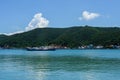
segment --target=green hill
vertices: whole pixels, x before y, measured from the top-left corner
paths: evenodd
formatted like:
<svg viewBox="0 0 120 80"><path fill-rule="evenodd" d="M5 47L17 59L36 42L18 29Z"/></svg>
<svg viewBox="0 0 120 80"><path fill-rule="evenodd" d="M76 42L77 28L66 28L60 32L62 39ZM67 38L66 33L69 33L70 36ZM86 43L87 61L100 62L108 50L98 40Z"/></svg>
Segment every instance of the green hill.
<svg viewBox="0 0 120 80"><path fill-rule="evenodd" d="M119 45L120 43L120 28L114 27L105 28L101 27L91 27L87 26L83 27L77 26L78 27L62 28L40 28L36 29L26 32L22 33L9 36L1 35L0 36L0 46L2 47L6 46L13 47L19 47L17 48L21 47L34 46L40 46L53 44L58 45L72 47L77 47L79 46L92 44L95 45L101 45L105 46L112 45Z"/></svg>

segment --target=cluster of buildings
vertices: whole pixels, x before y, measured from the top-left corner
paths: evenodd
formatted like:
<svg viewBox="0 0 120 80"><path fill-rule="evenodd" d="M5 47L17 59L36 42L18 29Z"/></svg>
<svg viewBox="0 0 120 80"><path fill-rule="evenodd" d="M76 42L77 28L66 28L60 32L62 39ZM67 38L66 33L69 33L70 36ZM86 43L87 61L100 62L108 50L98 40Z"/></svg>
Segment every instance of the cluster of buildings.
<svg viewBox="0 0 120 80"><path fill-rule="evenodd" d="M85 45L77 47L73 48L75 47L71 48L66 46L56 45L53 44L48 46L41 46L36 48L48 48L61 49L120 49L120 45L114 45L104 46L100 45L94 46L93 44ZM6 46L4 47L0 47L2 49L10 49L12 47Z"/></svg>
<svg viewBox="0 0 120 80"><path fill-rule="evenodd" d="M92 44L84 46L79 46L78 49L120 49L120 46L118 45L113 45L105 46L99 45L95 46Z"/></svg>
<svg viewBox="0 0 120 80"><path fill-rule="evenodd" d="M120 45L114 45L104 46L100 45L94 46L93 44L89 44L89 45L80 46L75 48L76 49L120 49ZM53 45L52 46L53 48L58 49L72 49L69 47L65 46Z"/></svg>

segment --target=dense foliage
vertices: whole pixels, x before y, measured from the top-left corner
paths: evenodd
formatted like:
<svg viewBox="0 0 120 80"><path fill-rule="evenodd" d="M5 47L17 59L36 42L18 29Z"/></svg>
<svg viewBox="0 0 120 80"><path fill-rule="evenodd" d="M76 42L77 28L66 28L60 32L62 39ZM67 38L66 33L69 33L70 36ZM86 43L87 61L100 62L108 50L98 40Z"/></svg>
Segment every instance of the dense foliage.
<svg viewBox="0 0 120 80"><path fill-rule="evenodd" d="M114 27L102 28L104 27L92 27L86 26L84 27L80 26L76 26L78 27L62 28L40 28L36 29L26 32L22 33L9 36L1 35L0 36L0 46L3 47L7 46L12 47L21 47L36 46L51 45L51 44L64 46L73 47L77 47L79 46L92 44L95 45L101 45L105 46L112 45L119 45L120 43L120 28Z"/></svg>

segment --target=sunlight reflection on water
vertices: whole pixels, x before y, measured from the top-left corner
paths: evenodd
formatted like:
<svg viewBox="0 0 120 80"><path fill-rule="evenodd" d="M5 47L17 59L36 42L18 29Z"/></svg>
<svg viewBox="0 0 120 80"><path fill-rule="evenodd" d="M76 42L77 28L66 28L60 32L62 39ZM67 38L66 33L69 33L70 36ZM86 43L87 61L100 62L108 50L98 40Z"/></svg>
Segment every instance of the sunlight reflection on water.
<svg viewBox="0 0 120 80"><path fill-rule="evenodd" d="M120 51L118 50L59 50L50 52L48 51L44 52L40 51L36 52L31 52L23 50L1 50L0 53L0 80L119 80L120 68Z"/></svg>

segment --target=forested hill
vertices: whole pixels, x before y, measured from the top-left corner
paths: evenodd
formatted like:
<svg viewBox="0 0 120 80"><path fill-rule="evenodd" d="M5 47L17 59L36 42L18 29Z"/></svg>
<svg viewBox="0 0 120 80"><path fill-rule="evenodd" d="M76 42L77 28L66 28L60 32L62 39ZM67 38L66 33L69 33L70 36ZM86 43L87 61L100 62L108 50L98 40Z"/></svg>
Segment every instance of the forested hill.
<svg viewBox="0 0 120 80"><path fill-rule="evenodd" d="M86 26L84 27L80 27L76 26L78 27L62 28L40 28L36 29L26 32L22 33L9 36L4 35L0 35L0 46L3 47L7 46L12 47L21 47L36 46L51 45L51 44L64 46L73 47L77 47L79 46L92 44L95 45L101 45L105 46L112 45L119 45L120 43L120 28L114 27L109 27L105 28L101 27L90 27Z"/></svg>

